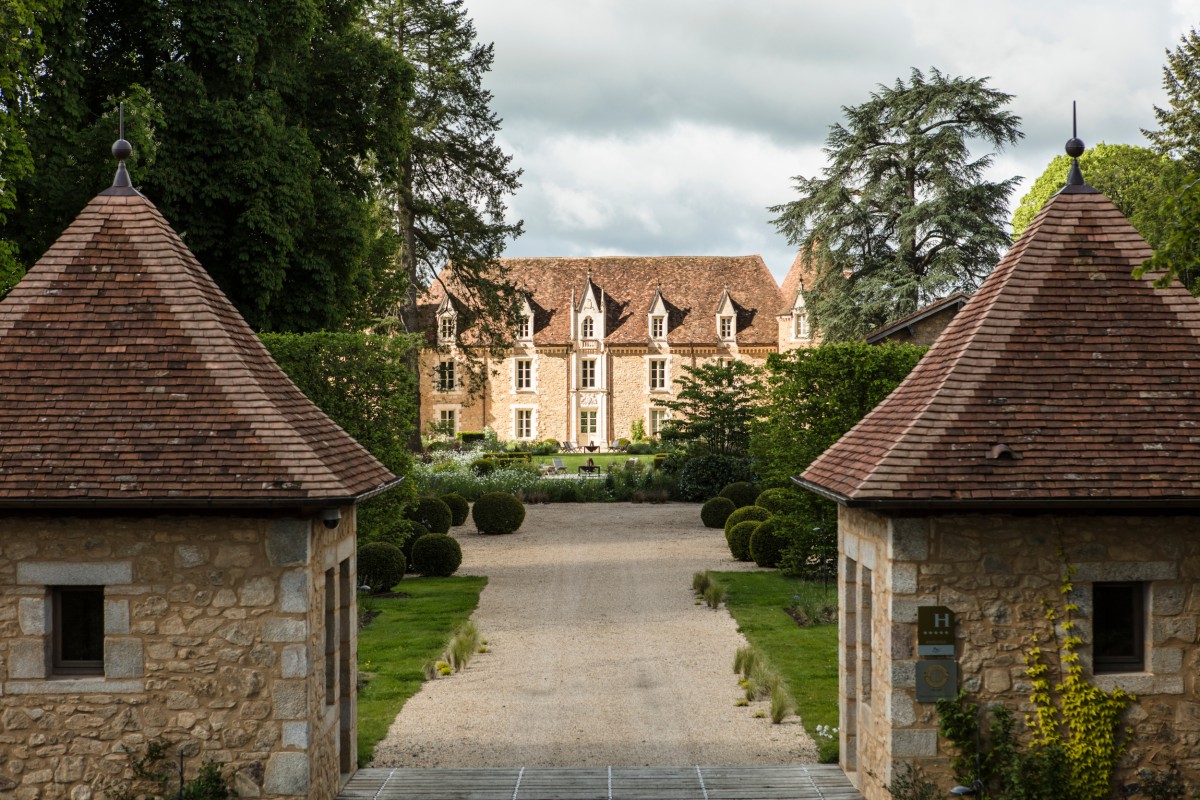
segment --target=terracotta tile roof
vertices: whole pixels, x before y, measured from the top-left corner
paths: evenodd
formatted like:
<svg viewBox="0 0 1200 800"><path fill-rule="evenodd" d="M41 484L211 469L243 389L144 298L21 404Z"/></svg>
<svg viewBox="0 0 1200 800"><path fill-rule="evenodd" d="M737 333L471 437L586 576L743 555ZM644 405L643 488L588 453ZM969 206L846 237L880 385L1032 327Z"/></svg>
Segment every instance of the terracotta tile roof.
<svg viewBox="0 0 1200 800"><path fill-rule="evenodd" d="M957 313L970 297L970 293L959 291L940 299L920 308L908 315L890 322L866 334L864 339L867 343L874 344L879 342L909 326L942 312Z"/></svg>
<svg viewBox="0 0 1200 800"><path fill-rule="evenodd" d="M0 507L109 506L269 507L344 504L392 485L396 477L310 402L278 368L248 326L151 202L131 190L114 194L112 189L94 199L0 305Z"/></svg>
<svg viewBox="0 0 1200 800"><path fill-rule="evenodd" d="M901 506L994 506L1200 504L1200 304L1178 283L1163 291L1129 275L1152 251L1107 197L1098 194L1064 193L1054 197L900 387L807 469L797 483L853 505ZM998 444L1008 446L1017 458L988 458Z"/></svg>
<svg viewBox="0 0 1200 800"><path fill-rule="evenodd" d="M589 276L604 296L607 310L606 327L608 344L644 344L649 341L648 314L658 287L669 307L668 342L673 345L692 344L717 345L716 311L726 285L739 309L737 324L738 345L778 345L776 314L784 311L780 290L760 255L751 256L528 258L501 259L512 281L527 292L534 311L534 342L538 345L561 345L570 342L570 313L573 289L576 303L580 301ZM422 301L422 326L428 334L432 329L433 314L446 292L436 280ZM454 290L452 267L439 276Z"/></svg>
<svg viewBox="0 0 1200 800"><path fill-rule="evenodd" d="M782 284L781 289L782 296L789 309L794 302L797 290L802 287L806 293L815 286L817 275L816 266L812 264L802 249L797 254Z"/></svg>

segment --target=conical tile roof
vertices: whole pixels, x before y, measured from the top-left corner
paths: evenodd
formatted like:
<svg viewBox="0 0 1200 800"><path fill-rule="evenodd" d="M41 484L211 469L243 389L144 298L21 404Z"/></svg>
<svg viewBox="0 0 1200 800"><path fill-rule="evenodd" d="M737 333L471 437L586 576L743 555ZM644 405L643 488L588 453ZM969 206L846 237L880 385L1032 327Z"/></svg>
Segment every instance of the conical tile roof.
<svg viewBox="0 0 1200 800"><path fill-rule="evenodd" d="M796 482L849 505L891 507L1178 505L1200 505L1200 304L1177 282L1166 290L1154 289L1151 279L1134 279L1130 272L1152 254L1147 244L1107 198L1083 186L1055 195L901 386L806 470Z"/></svg>
<svg viewBox="0 0 1200 800"><path fill-rule="evenodd" d="M398 479L307 399L275 364L265 348L152 203L134 190L115 187L94 198L0 306L0 507L304 507L346 504L387 488Z"/></svg>

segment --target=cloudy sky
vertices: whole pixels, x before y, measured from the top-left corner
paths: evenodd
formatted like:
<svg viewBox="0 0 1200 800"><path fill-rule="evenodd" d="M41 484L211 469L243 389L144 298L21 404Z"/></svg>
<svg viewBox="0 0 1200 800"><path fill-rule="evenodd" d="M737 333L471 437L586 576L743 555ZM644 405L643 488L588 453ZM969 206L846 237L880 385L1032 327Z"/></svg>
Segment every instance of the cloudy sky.
<svg viewBox="0 0 1200 800"><path fill-rule="evenodd" d="M819 174L826 162L822 149L829 126L842 119L841 107L865 102L876 86L933 66L955 76L990 77L989 86L1016 96L1009 108L1023 119L1024 141L997 156L993 177L1025 176L1012 205L1069 139L1071 100L1078 100L1080 133L1085 142L1146 144L1139 129L1154 127L1153 106L1166 104L1161 86L1164 51L1200 21L1198 0L1004 0L590 0L466 0L481 41L494 41L496 59L487 84L494 94L494 108L504 119L501 141L524 171L522 188L510 205L527 230L508 250L508 256L760 254L781 279L795 252L774 229L767 207L795 199L791 176Z"/></svg>

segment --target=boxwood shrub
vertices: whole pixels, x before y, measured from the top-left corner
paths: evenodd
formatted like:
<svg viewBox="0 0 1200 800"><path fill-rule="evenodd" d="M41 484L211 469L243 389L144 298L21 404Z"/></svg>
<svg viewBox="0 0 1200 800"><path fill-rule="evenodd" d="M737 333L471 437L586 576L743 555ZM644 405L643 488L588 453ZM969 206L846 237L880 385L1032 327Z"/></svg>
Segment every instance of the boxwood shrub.
<svg viewBox="0 0 1200 800"><path fill-rule="evenodd" d="M760 522L764 521L772 516L770 512L758 506L748 506L735 510L727 519L724 527L727 535L734 525L745 521L752 520Z"/></svg>
<svg viewBox="0 0 1200 800"><path fill-rule="evenodd" d="M719 496L730 499L735 505L738 508L754 505L758 495L758 491L751 483L743 481L727 484L721 491Z"/></svg>
<svg viewBox="0 0 1200 800"><path fill-rule="evenodd" d="M472 509L472 519L480 532L486 534L508 534L517 531L525 518L525 509L521 501L512 495L503 493L488 493L481 496L475 503Z"/></svg>
<svg viewBox="0 0 1200 800"><path fill-rule="evenodd" d="M783 552L789 543L783 531L781 519L776 516L760 524L750 537L750 555L758 566L766 568L774 568L778 566Z"/></svg>
<svg viewBox="0 0 1200 800"><path fill-rule="evenodd" d="M470 507L468 501L460 495L456 493L448 493L439 497L449 508L452 515L452 526L456 527L464 524L469 516L470 512Z"/></svg>
<svg viewBox="0 0 1200 800"><path fill-rule="evenodd" d="M723 528L726 520L736 509L734 501L725 497L718 496L707 500L701 508L701 520L707 528Z"/></svg>
<svg viewBox="0 0 1200 800"><path fill-rule="evenodd" d="M410 512L410 517L425 526L430 532L444 534L449 532L453 519L453 515L449 506L440 499L433 497L423 497L418 500L416 508Z"/></svg>
<svg viewBox="0 0 1200 800"><path fill-rule="evenodd" d="M764 508L774 514L788 513L797 504L797 492L786 488L774 488L765 490L758 495L754 504Z"/></svg>
<svg viewBox="0 0 1200 800"><path fill-rule="evenodd" d="M747 520L734 525L726 534L727 542L732 556L739 561L751 561L750 540L754 532L763 522L756 520Z"/></svg>
<svg viewBox="0 0 1200 800"><path fill-rule="evenodd" d="M400 548L385 542L372 542L358 549L358 576L361 585L368 586L373 593L380 593L388 591L402 579L406 570L406 559Z"/></svg>
<svg viewBox="0 0 1200 800"><path fill-rule="evenodd" d="M412 553L412 562L414 571L424 576L445 577L453 575L460 565L462 560L461 546L453 537L445 534L432 533L421 537L415 541Z"/></svg>

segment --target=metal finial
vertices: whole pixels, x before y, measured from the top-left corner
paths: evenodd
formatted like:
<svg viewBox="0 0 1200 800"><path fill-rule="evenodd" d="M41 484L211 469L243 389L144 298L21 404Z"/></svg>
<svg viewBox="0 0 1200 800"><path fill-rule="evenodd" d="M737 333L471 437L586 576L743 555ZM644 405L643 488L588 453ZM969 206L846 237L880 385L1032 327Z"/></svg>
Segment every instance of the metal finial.
<svg viewBox="0 0 1200 800"><path fill-rule="evenodd" d="M111 187L101 193L108 195L128 195L137 193L132 184L125 162L131 155L133 151L132 145L124 138L124 125L123 102L119 104L119 138L112 146L112 154L118 161L118 167Z"/></svg>
<svg viewBox="0 0 1200 800"><path fill-rule="evenodd" d="M1085 143L1077 136L1077 113L1075 100L1072 106L1072 138L1067 141L1065 148L1067 155L1071 157L1072 163L1067 178L1066 185L1061 191L1065 193L1096 193L1095 189L1087 184L1082 174L1078 160L1085 151Z"/></svg>

